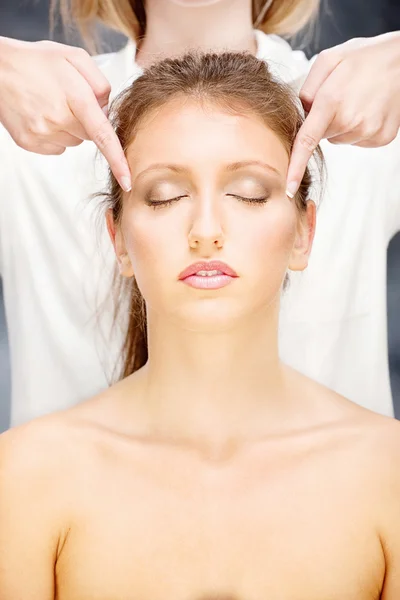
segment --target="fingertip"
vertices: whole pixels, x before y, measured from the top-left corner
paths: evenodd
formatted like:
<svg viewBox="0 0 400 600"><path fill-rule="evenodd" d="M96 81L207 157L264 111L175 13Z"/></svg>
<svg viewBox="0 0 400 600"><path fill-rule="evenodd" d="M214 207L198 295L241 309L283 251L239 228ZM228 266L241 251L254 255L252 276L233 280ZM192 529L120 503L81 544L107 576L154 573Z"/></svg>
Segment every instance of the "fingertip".
<svg viewBox="0 0 400 600"><path fill-rule="evenodd" d="M313 101L313 94L310 92L306 90L301 89L299 95L300 98L303 104L311 105Z"/></svg>
<svg viewBox="0 0 400 600"><path fill-rule="evenodd" d="M299 183L297 181L293 180L292 180L288 182L286 190L286 195L291 199L293 199L299 187Z"/></svg>
<svg viewBox="0 0 400 600"><path fill-rule="evenodd" d="M122 176L120 180L120 185L122 189L126 192L130 192L132 188L131 182L131 178L128 176Z"/></svg>

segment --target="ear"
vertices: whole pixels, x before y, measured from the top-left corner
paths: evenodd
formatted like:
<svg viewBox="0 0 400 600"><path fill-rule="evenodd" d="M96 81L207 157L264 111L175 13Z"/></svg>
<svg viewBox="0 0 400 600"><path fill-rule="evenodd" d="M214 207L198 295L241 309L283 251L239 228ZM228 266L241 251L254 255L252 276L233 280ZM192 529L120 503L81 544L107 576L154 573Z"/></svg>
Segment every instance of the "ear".
<svg viewBox="0 0 400 600"><path fill-rule="evenodd" d="M303 271L308 265L309 258L311 251L315 232L316 220L316 204L310 199L307 203L307 208L301 215L298 220L296 236L289 263L288 268L293 271Z"/></svg>
<svg viewBox="0 0 400 600"><path fill-rule="evenodd" d="M120 226L115 223L113 216L112 209L108 209L106 215L106 222L109 235L114 248L121 276L130 277L134 275L132 266L129 255L126 249L124 238Z"/></svg>

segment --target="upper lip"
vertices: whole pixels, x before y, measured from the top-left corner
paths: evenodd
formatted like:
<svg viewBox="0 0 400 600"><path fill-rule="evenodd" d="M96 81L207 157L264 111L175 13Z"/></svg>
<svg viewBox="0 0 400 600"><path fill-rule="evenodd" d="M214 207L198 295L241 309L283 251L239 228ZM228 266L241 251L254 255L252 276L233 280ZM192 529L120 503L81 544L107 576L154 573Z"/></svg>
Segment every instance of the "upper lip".
<svg viewBox="0 0 400 600"><path fill-rule="evenodd" d="M202 261L194 263L181 272L178 278L180 280L184 279L195 274L200 271L211 271L215 270L219 271L223 274L233 277L238 277L237 273L230 267L226 263L219 261Z"/></svg>

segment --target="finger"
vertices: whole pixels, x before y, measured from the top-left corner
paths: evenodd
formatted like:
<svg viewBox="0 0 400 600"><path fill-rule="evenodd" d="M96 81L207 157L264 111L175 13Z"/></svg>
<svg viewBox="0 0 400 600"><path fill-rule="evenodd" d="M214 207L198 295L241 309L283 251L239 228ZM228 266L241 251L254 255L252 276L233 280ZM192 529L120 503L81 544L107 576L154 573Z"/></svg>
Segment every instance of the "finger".
<svg viewBox="0 0 400 600"><path fill-rule="evenodd" d="M73 113L71 110L68 99L67 100L69 109L68 114L65 118L60 125L62 127L61 131L64 131L68 134L74 137L78 138L82 140L90 140L89 136L82 124ZM73 85L76 85L76 72L74 77L72 79ZM71 89L75 89L73 86Z"/></svg>
<svg viewBox="0 0 400 600"><path fill-rule="evenodd" d="M387 145L394 141L397 135L383 134L377 136L374 138L365 138L357 142L352 144L363 148L379 148Z"/></svg>
<svg viewBox="0 0 400 600"><path fill-rule="evenodd" d="M375 148L384 146L392 142L395 138L397 134L397 127L390 122L386 121L383 125L379 123L374 125L373 123L369 122L368 126L365 124L352 130L339 135L331 136L326 136L332 144L348 144L368 148Z"/></svg>
<svg viewBox="0 0 400 600"><path fill-rule="evenodd" d="M367 139L367 140L360 141L353 144L354 145L358 147L365 148L377 148L382 146L382 144L375 142L372 141Z"/></svg>
<svg viewBox="0 0 400 600"><path fill-rule="evenodd" d="M119 140L110 122L101 109L89 85L83 85L81 81L80 84L75 87L73 95L68 100L72 112L79 121L91 140L95 143L108 162L112 171L122 188L126 191L131 190L131 183L129 167Z"/></svg>
<svg viewBox="0 0 400 600"><path fill-rule="evenodd" d="M342 56L339 53L332 50L326 50L321 52L315 61L300 91L299 95L305 109L310 111L312 105L318 91L329 76L342 60Z"/></svg>
<svg viewBox="0 0 400 600"><path fill-rule="evenodd" d="M81 123L77 120L76 116L71 113L70 118L64 124L64 131L73 137L80 139L81 141L85 140L89 140L90 138L88 134L85 130Z"/></svg>
<svg viewBox="0 0 400 600"><path fill-rule="evenodd" d="M107 79L100 70L91 56L86 51L81 48L70 48L66 56L67 59L70 64L75 67L88 83L92 89L96 97L101 108L105 110L106 117L108 115L108 105L111 88L110 84Z"/></svg>
<svg viewBox="0 0 400 600"><path fill-rule="evenodd" d="M305 120L298 133L295 140L292 151L290 161L287 178L287 195L292 198L297 191L304 175L308 162L319 143L324 136L335 114L333 105L323 105L323 103L315 101L309 114Z"/></svg>
<svg viewBox="0 0 400 600"><path fill-rule="evenodd" d="M46 143L42 144L39 144L29 147L29 151L37 154L46 155L60 155L65 152L66 148L57 144Z"/></svg>
<svg viewBox="0 0 400 600"><path fill-rule="evenodd" d="M82 143L83 139L72 135L67 132L62 131L47 137L46 140L48 143L57 145L65 147L76 147Z"/></svg>
<svg viewBox="0 0 400 600"><path fill-rule="evenodd" d="M344 134L333 136L327 137L328 141L333 144L338 145L355 145L364 140L361 134L355 130L351 132Z"/></svg>

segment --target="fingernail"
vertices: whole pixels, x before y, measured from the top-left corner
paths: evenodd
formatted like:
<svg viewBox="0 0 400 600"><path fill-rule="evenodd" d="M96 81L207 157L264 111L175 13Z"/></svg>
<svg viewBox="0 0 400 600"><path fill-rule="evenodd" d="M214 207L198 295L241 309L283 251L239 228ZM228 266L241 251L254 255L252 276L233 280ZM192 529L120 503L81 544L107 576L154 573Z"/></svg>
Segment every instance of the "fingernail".
<svg viewBox="0 0 400 600"><path fill-rule="evenodd" d="M103 112L106 116L108 118L109 111L108 110L108 105L104 105L106 106L102 107L102 110Z"/></svg>
<svg viewBox="0 0 400 600"><path fill-rule="evenodd" d="M292 181L288 183L286 191L286 195L290 198L293 199L293 198L297 191L298 187L298 183L296 181Z"/></svg>
<svg viewBox="0 0 400 600"><path fill-rule="evenodd" d="M121 186L124 191L127 192L131 191L132 187L131 186L131 182L130 177L127 176L123 176L121 179Z"/></svg>

